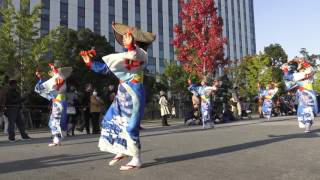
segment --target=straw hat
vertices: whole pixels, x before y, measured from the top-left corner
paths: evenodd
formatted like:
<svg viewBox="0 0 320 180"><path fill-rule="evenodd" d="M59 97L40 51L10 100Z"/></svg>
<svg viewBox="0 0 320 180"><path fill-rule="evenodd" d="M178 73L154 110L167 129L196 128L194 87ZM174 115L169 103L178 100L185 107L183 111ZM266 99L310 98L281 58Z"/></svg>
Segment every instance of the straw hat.
<svg viewBox="0 0 320 180"><path fill-rule="evenodd" d="M147 46L151 44L155 39L156 38L155 34L148 32L144 32L139 29L135 27L133 27L119 23L112 22L112 27L114 31L115 38L119 44L123 46L123 40L122 42L123 35L127 33L127 32L131 32L135 42L139 47L143 48L147 48Z"/></svg>

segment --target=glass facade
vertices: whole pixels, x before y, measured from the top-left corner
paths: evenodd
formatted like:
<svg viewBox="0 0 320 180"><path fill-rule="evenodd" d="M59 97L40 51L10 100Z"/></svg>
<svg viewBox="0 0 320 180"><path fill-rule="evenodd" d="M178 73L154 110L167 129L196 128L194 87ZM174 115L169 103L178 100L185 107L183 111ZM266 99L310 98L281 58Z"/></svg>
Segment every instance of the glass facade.
<svg viewBox="0 0 320 180"><path fill-rule="evenodd" d="M79 30L83 28L85 28L85 0L78 0L78 30Z"/></svg>
<svg viewBox="0 0 320 180"><path fill-rule="evenodd" d="M42 10L41 11L41 17L40 34L42 36L47 35L49 33L50 25L49 20L50 22L50 0L42 0L41 2L43 6Z"/></svg>
<svg viewBox="0 0 320 180"><path fill-rule="evenodd" d="M255 54L256 52L256 47L255 34L254 19L254 6L253 2L254 4L253 0L251 0L249 1L250 5L249 3L250 19L250 29L251 37L250 41L252 42L250 42L252 47L251 52Z"/></svg>
<svg viewBox="0 0 320 180"><path fill-rule="evenodd" d="M115 22L115 0L109 0L109 24L112 24L110 23ZM108 34L109 39L109 43L114 47L115 47L115 39L113 34L113 30L111 25L109 25L109 36Z"/></svg>
<svg viewBox="0 0 320 180"><path fill-rule="evenodd" d="M164 51L163 34L163 13L162 0L158 0L158 32L159 48L159 63L160 67L163 66L164 66Z"/></svg>
<svg viewBox="0 0 320 180"><path fill-rule="evenodd" d="M68 0L61 0L60 3L60 24L61 26L65 26L68 27Z"/></svg>
<svg viewBox="0 0 320 180"><path fill-rule="evenodd" d="M147 50L148 54L148 63L147 68L151 74L156 74L156 58L153 57L153 47L154 46L150 45ZM148 32L152 32L152 19L153 15L152 10L152 0L147 0L147 30Z"/></svg>
<svg viewBox="0 0 320 180"><path fill-rule="evenodd" d="M0 26L2 24L3 20L3 18L1 14L0 15ZM3 0L0 0L0 6L3 6Z"/></svg>
<svg viewBox="0 0 320 180"><path fill-rule="evenodd" d="M172 2L173 4L172 0L168 0L168 7L169 23L169 47L170 61L173 60L174 60L174 47L172 43L174 37L173 26L174 26L173 21L173 13Z"/></svg>
<svg viewBox="0 0 320 180"><path fill-rule="evenodd" d="M235 20L235 10L234 1L231 1L231 10L232 14L231 12L232 18L232 27L233 43L233 59L236 59L237 58L236 45L236 35Z"/></svg>
<svg viewBox="0 0 320 180"><path fill-rule="evenodd" d="M248 32L246 22L247 24L247 18L246 5L246 1L243 1L243 6L244 6L243 10L244 14L244 22L245 24L244 29L244 33L245 37L244 35L245 41L245 51L244 56L248 55L248 50L249 52L248 45Z"/></svg>
<svg viewBox="0 0 320 180"><path fill-rule="evenodd" d="M115 47L115 40L111 24L117 20L127 25L132 18L131 24L139 28L145 27L144 31L157 32L156 37L157 48L155 49L152 45L148 47L148 69L154 73L156 68L161 71L165 64L165 60L173 60L175 55L175 50L173 45L171 44L174 37L174 29L175 23L182 25L181 19L177 16L182 10L180 5L177 0L110 0L41 0L43 7L41 11L41 17L40 26L41 30L40 35L48 34L49 30L57 25L67 26L76 25L72 27L78 30L86 27L86 20L90 22L90 27L95 33L100 34L103 28L105 33L109 28L107 38L116 51L120 51L119 46ZM254 12L253 0L215 0L218 16L222 17L223 21L223 34L230 44L225 45L225 57L229 59L238 59L244 56L255 53L256 44L255 43ZM54 14L50 20L50 9L59 9L58 14ZM1 4L5 0L0 0ZM105 3L105 7L100 6ZM60 6L58 7L49 7L51 6ZM0 15L0 24L2 20ZM134 16L129 18L131 14ZM16 3L20 1L13 1Z"/></svg>
<svg viewBox="0 0 320 180"><path fill-rule="evenodd" d="M136 27L141 28L141 13L140 4L140 0L135 0L135 23Z"/></svg>
<svg viewBox="0 0 320 180"><path fill-rule="evenodd" d="M240 52L239 58L240 56L240 58L243 57L243 53L242 42L243 44L242 37L242 33L243 29L242 31L241 15L241 11L240 11L241 9L240 4L240 0L237 0L238 12L237 11L238 17L238 30L239 34L238 32L239 40L239 44L240 48L239 46Z"/></svg>
<svg viewBox="0 0 320 180"><path fill-rule="evenodd" d="M227 43L229 44L230 43L229 38L230 37L229 30L229 18L228 5L226 1L225 4L225 15L224 24L226 31L226 37L228 41ZM227 47L227 51L226 58L229 59L230 57L230 45L225 46Z"/></svg>
<svg viewBox="0 0 320 180"><path fill-rule="evenodd" d="M128 0L122 0L122 22L123 24L127 24L128 26Z"/></svg>
<svg viewBox="0 0 320 180"><path fill-rule="evenodd" d="M100 20L101 18L100 17L101 13L100 8L101 10L100 6L101 8L101 0L94 0L94 32L98 34L102 33L101 32L101 20Z"/></svg>

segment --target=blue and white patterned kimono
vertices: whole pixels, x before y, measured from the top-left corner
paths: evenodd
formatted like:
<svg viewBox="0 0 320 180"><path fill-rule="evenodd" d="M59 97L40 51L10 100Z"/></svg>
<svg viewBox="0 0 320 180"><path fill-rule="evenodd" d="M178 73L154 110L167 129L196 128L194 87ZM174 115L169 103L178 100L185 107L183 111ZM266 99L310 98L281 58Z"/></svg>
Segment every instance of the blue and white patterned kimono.
<svg viewBox="0 0 320 180"><path fill-rule="evenodd" d="M210 127L212 127L214 122L213 123L213 119L211 117L212 106L211 105L210 98L212 91L216 90L216 87L208 86L205 85L201 86L196 86L195 84L191 84L188 88L189 91L200 96L201 100L201 108L202 126L203 128Z"/></svg>
<svg viewBox="0 0 320 180"><path fill-rule="evenodd" d="M287 90L288 89L298 88L296 93L299 103L297 112L299 127L304 129L307 124L312 125L314 120L314 113L318 113L318 109L315 91L314 92L312 84L313 82L313 77L315 72L314 68L308 63L306 62L302 64L305 66L305 70L301 72L296 72L290 71L284 72L284 78Z"/></svg>
<svg viewBox="0 0 320 180"><path fill-rule="evenodd" d="M271 89L263 89L265 90L260 89L259 91L264 100L263 101L262 110L264 117L267 117L265 118L270 119L272 111L273 100L272 102L272 100L275 94L277 93L278 89L279 88L275 88Z"/></svg>
<svg viewBox="0 0 320 180"><path fill-rule="evenodd" d="M64 74L69 74L67 75L68 77L72 70L72 68L67 67L69 68L61 68L59 73L55 73L51 78L45 81L41 79L38 82L35 87L35 92L36 92L41 96L47 99L52 102L52 109L49 120L49 127L50 127L53 138L53 142L57 144L61 141L61 138L63 138L63 134L67 129L67 112L66 114L67 107L67 103L65 98L66 84L64 80L67 78ZM65 73L60 71L63 69L62 71L68 71Z"/></svg>
<svg viewBox="0 0 320 180"><path fill-rule="evenodd" d="M140 152L140 143L139 134L140 122L144 114L145 100L145 93L143 83L143 69L147 62L147 53L142 49L136 46L136 48L127 52L108 55L103 57L104 64L98 61L93 61L90 66L93 71L100 73L105 73L112 72L120 81L115 99L102 120L102 128L100 140L98 145L101 151L105 151L116 154L120 153L132 156L137 156Z"/></svg>

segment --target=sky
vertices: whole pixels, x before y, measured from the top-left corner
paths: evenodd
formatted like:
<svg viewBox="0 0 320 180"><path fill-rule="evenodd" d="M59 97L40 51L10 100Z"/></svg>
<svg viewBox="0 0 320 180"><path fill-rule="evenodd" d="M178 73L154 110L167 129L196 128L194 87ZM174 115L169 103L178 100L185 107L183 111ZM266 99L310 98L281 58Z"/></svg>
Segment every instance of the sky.
<svg viewBox="0 0 320 180"><path fill-rule="evenodd" d="M276 43L280 44L288 55L289 59L297 56L302 56L299 52L301 48L306 48L309 54L320 54L320 0L254 0L256 42L257 53L261 51L263 52L264 47Z"/></svg>

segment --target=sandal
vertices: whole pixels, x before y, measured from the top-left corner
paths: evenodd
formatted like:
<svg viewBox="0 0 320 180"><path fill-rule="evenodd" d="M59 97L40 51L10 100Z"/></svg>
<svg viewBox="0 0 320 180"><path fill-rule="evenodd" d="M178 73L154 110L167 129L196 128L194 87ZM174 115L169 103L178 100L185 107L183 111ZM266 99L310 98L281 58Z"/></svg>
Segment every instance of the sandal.
<svg viewBox="0 0 320 180"><path fill-rule="evenodd" d="M60 146L61 146L61 143L52 143L48 144L49 147Z"/></svg>
<svg viewBox="0 0 320 180"><path fill-rule="evenodd" d="M140 165L136 165L138 166L132 165L123 165L125 166L121 166L120 169L122 171L126 171L131 170L138 169L142 166Z"/></svg>
<svg viewBox="0 0 320 180"><path fill-rule="evenodd" d="M124 158L125 158L125 156L121 156L119 157L115 157L109 162L109 166L113 166L114 165Z"/></svg>

